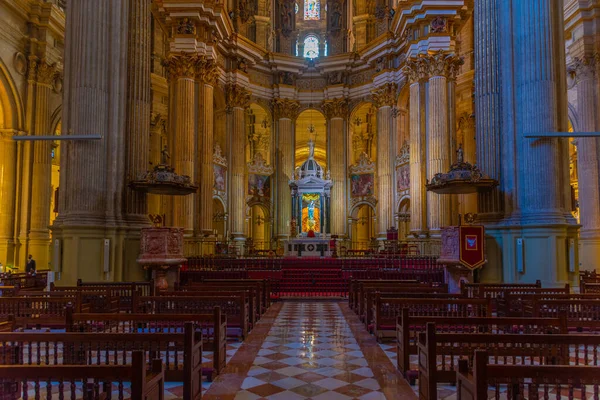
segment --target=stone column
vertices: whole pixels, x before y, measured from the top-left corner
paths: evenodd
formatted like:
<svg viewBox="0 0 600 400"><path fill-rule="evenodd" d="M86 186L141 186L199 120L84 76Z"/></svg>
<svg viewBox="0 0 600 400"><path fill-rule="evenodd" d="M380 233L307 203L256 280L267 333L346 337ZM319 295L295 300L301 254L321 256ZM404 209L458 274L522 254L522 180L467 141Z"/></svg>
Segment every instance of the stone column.
<svg viewBox="0 0 600 400"><path fill-rule="evenodd" d="M130 0L129 21L128 72L126 130L126 156L127 162L125 167L128 180L134 180L141 174L150 169L149 162L150 136L151 98L151 3L145 0ZM129 226L135 229L135 235L139 236L138 228L150 225L147 215L148 211L147 194L127 188L125 211Z"/></svg>
<svg viewBox="0 0 600 400"><path fill-rule="evenodd" d="M347 139L346 126L344 122L347 118L348 112L348 107L346 99L342 98L330 100L323 103L323 109L328 120L329 128L329 137L328 141L329 153L328 158L333 186L331 190L331 207L329 220L331 229L329 233L336 235L343 236L347 235L346 228L346 217L347 203L346 199L347 181L347 162L346 157Z"/></svg>
<svg viewBox="0 0 600 400"><path fill-rule="evenodd" d="M32 189L29 240L29 253L33 255L40 269L47 268L49 261L49 253L50 237L49 233L51 192L51 170L52 166L51 151L52 141L34 141L33 148ZM36 100L34 122L34 130L36 135L49 135L51 128L51 119L49 101L49 97L54 79L57 73L55 65L48 65L45 60L41 60L37 69Z"/></svg>
<svg viewBox="0 0 600 400"><path fill-rule="evenodd" d="M389 83L381 86L372 93L373 99L375 104L378 109L377 122L377 179L376 179L378 234L379 238L385 238L387 233L387 229L394 226L394 201L393 197L394 189L394 164L395 156L393 153L393 148L392 141L396 134L391 130L393 114L392 109L396 103L397 93L397 85Z"/></svg>
<svg viewBox="0 0 600 400"><path fill-rule="evenodd" d="M582 270L594 270L599 268L598 263L600 259L600 188L598 150L599 142L597 138L577 138L577 162L579 189L580 222L582 226L580 232L580 264ZM576 58L570 70L576 73L577 85L577 101L578 129L583 132L597 132L598 110L597 81L596 75L597 61L596 57Z"/></svg>
<svg viewBox="0 0 600 400"><path fill-rule="evenodd" d="M406 72L411 83L410 88L410 176L410 186L409 190L411 202L410 207L410 233L417 237L424 235L428 232L427 219L427 203L425 174L426 170L425 155L426 146L425 141L425 105L424 86L425 71L423 67L423 63L418 60L409 60L407 64Z"/></svg>
<svg viewBox="0 0 600 400"><path fill-rule="evenodd" d="M213 197L214 175L213 159L214 149L214 86L216 85L218 76L218 69L213 60L203 59L198 68L196 76L199 84L198 91L198 117L197 148L198 162L196 167L197 179L200 187L196 199L196 222L197 220L196 232L205 235L213 234Z"/></svg>
<svg viewBox="0 0 600 400"><path fill-rule="evenodd" d="M13 262L14 231L15 225L15 196L16 180L17 148L16 143L11 137L19 133L9 129L0 129L0 260L5 266Z"/></svg>
<svg viewBox="0 0 600 400"><path fill-rule="evenodd" d="M458 143L463 146L464 161L472 164L476 164L475 122L474 115L465 113L459 118L458 127L462 134L462 141ZM477 194L465 194L460 196L460 202L461 206L459 212L464 215L467 213L477 213Z"/></svg>
<svg viewBox="0 0 600 400"><path fill-rule="evenodd" d="M280 240L288 237L290 230L288 224L291 220L292 216L292 203L289 182L294 171L294 122L298 114L300 104L296 101L287 99L275 99L273 103L277 128L276 167L277 192L276 196L277 218L277 235Z"/></svg>
<svg viewBox="0 0 600 400"><path fill-rule="evenodd" d="M195 75L200 61L197 55L183 54L172 54L168 60L169 72L174 108L170 113L171 130L172 134L170 147L171 163L177 174L190 176L193 182L199 181L195 172L195 89ZM194 196L175 196L172 201L172 222L173 226L184 228L185 235L190 235L194 227Z"/></svg>
<svg viewBox="0 0 600 400"><path fill-rule="evenodd" d="M246 166L245 159L245 146L246 142L245 123L245 109L249 108L250 100L250 92L239 86L232 85L226 88L227 111L231 113L231 131L229 132L230 142L229 175L231 180L230 185L230 193L228 197L231 204L230 208L231 212L230 217L231 234L237 239L243 239L245 230L246 200L245 170Z"/></svg>

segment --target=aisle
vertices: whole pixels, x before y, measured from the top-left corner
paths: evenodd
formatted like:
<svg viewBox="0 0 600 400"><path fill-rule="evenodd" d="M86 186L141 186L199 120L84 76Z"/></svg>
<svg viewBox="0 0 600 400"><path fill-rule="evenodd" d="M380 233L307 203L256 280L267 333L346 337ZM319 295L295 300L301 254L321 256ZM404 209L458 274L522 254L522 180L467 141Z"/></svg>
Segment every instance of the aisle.
<svg viewBox="0 0 600 400"><path fill-rule="evenodd" d="M352 313L347 308L346 303L328 302L284 302L278 314L268 326L259 324L247 340L232 359L224 374L216 380L206 394L206 399L258 399L285 400L308 399L323 400L369 399L416 398L411 389L400 376L385 354ZM247 361L253 355L251 366Z"/></svg>

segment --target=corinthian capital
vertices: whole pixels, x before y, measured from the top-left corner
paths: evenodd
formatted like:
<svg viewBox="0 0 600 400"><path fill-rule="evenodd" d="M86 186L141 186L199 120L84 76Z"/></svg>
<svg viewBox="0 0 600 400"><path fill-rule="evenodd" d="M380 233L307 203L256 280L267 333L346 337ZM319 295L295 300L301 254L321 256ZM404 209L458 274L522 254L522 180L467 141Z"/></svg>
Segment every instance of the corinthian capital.
<svg viewBox="0 0 600 400"><path fill-rule="evenodd" d="M600 56L598 54L591 56L586 56L582 58L576 57L573 61L568 68L569 73L573 75L576 78L577 82L594 78L596 74L596 69L599 64L599 58Z"/></svg>
<svg viewBox="0 0 600 400"><path fill-rule="evenodd" d="M404 72L411 84L428 78L428 70L427 65L422 58L412 58L407 60L404 68Z"/></svg>
<svg viewBox="0 0 600 400"><path fill-rule="evenodd" d="M392 107L396 104L397 92L398 87L396 83L387 83L377 88L376 90L372 91L372 97L375 104L377 108L385 107L387 106Z"/></svg>
<svg viewBox="0 0 600 400"><path fill-rule="evenodd" d="M335 98L337 99L328 100L323 102L322 107L327 119L338 118L346 118L348 111L348 104L346 99L342 98Z"/></svg>
<svg viewBox="0 0 600 400"><path fill-rule="evenodd" d="M245 109L249 107L251 95L249 91L242 87L235 85L228 85L226 88L226 105L228 110L235 108L241 108Z"/></svg>
<svg viewBox="0 0 600 400"><path fill-rule="evenodd" d="M421 58L430 77L439 76L443 76L449 79L456 79L460 66L464 64L464 60L461 58L453 54L447 54L439 51L438 53Z"/></svg>
<svg viewBox="0 0 600 400"><path fill-rule="evenodd" d="M208 85L216 85L218 79L219 73L218 67L214 60L207 59L203 58L199 64L196 72L196 77L199 81L204 83Z"/></svg>
<svg viewBox="0 0 600 400"><path fill-rule="evenodd" d="M52 85L57 75L56 64L49 65L44 59L39 64L37 70L37 82L44 85L48 85L48 86Z"/></svg>
<svg viewBox="0 0 600 400"><path fill-rule="evenodd" d="M295 120L298 115L300 105L298 101L287 99L278 99L273 99L273 105L276 119L281 119L285 118Z"/></svg>
<svg viewBox="0 0 600 400"><path fill-rule="evenodd" d="M165 63L169 73L169 77L173 79L182 78L188 78L192 79L195 77L198 67L201 63L203 61L201 57L196 54L184 53L180 53L178 54L171 54L167 59Z"/></svg>

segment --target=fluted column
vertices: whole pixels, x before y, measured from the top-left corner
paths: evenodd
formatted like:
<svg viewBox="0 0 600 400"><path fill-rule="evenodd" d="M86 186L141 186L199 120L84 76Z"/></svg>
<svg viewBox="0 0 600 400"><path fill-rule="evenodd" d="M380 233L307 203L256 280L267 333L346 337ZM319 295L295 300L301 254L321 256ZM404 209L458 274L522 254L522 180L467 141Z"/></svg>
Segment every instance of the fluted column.
<svg viewBox="0 0 600 400"><path fill-rule="evenodd" d="M145 0L129 0L129 24L128 69L126 141L126 175L130 181L137 178L140 174L146 172L149 167L151 96L151 3ZM140 226L149 225L149 221L147 217L148 209L147 194L127 188L125 212L129 223Z"/></svg>
<svg viewBox="0 0 600 400"><path fill-rule="evenodd" d="M410 185L409 192L411 201L410 212L410 233L417 237L428 233L427 216L426 212L427 208L426 184L425 177L426 170L425 153L426 148L425 139L425 109L424 82L422 81L425 76L424 73L423 64L417 60L411 60L407 62L406 71L411 83L410 88L409 106L410 118Z"/></svg>
<svg viewBox="0 0 600 400"><path fill-rule="evenodd" d="M277 146L276 150L277 176L277 194L276 198L277 216L277 234L280 239L286 238L290 232L289 223L292 217L292 202L289 181L292 177L294 170L294 122L298 114L299 106L299 102L287 99L275 99L273 103L277 125Z"/></svg>
<svg viewBox="0 0 600 400"><path fill-rule="evenodd" d="M230 210L231 210L230 218L231 234L236 238L243 238L245 230L246 189L245 182L245 145L246 141L245 126L245 109L249 107L250 99L250 92L243 88L238 86L231 85L227 89L226 93L227 99L227 111L231 113L232 128L230 134L230 178L231 176L229 201L231 204Z"/></svg>
<svg viewBox="0 0 600 400"><path fill-rule="evenodd" d="M199 189L196 202L196 208L197 212L196 219L198 222L197 228L200 233L207 235L213 233L213 197L214 175L213 157L214 151L214 89L218 76L218 70L216 64L211 60L203 59L197 71L197 78L199 83L198 110L198 130L197 134L198 158L198 164L196 169L198 176Z"/></svg>
<svg viewBox="0 0 600 400"><path fill-rule="evenodd" d="M479 0L474 3L474 51L475 75L474 79L475 93L475 128L477 137L476 144L477 166L490 177L499 181L501 186L490 191L478 194L478 218L485 221L496 221L500 219L504 211L504 203L501 189L505 187L502 177L502 165L514 165L513 160L505 159L503 164L503 147L502 132L503 126L501 88L500 57L500 32L498 20L498 5L501 0Z"/></svg>
<svg viewBox="0 0 600 400"><path fill-rule="evenodd" d="M600 188L598 151L599 147L598 138L577 138L577 161L579 196L580 218L581 227L580 234L581 251L580 256L581 269L588 270L594 270L598 268L598 260L600 260ZM596 57L577 58L571 67L571 71L575 72L577 81L577 103L578 129L583 132L592 132L597 131L598 122L598 103L596 70L598 66Z"/></svg>
<svg viewBox="0 0 600 400"><path fill-rule="evenodd" d="M40 266L46 267L48 263L50 237L49 232L51 192L51 151L52 141L35 141L33 147L32 188L30 230L29 234L30 244L29 253L35 256ZM48 65L44 59L39 64L37 69L36 100L34 123L34 130L36 135L46 135L50 134L51 117L50 113L49 98L52 85L57 72L55 65Z"/></svg>
<svg viewBox="0 0 600 400"><path fill-rule="evenodd" d="M346 177L347 165L346 155L347 141L346 126L344 122L348 114L348 108L347 101L341 97L337 99L330 100L323 103L323 109L328 120L329 130L329 137L328 141L329 153L328 157L331 177L333 184L331 191L331 207L329 219L331 229L329 233L342 236L347 234L346 229L346 195L347 181Z"/></svg>
<svg viewBox="0 0 600 400"><path fill-rule="evenodd" d="M190 176L193 182L198 182L194 167L195 163L194 157L195 151L195 80L196 70L200 61L197 56L186 54L172 54L168 61L172 95L174 107L170 113L171 130L173 133L171 139L171 163L177 174ZM194 207L193 196L175 196L172 201L172 222L173 226L185 228L185 234L191 234L194 227Z"/></svg>
<svg viewBox="0 0 600 400"><path fill-rule="evenodd" d="M396 102L397 92L397 85L388 83L379 88L372 93L373 99L375 104L378 109L377 122L377 180L376 184L377 188L377 203L378 237L385 238L387 233L387 229L394 226L395 222L393 217L394 213L394 201L393 197L394 189L393 185L394 159L392 140L395 136L392 131L392 120L393 116L392 109Z"/></svg>
<svg viewBox="0 0 600 400"><path fill-rule="evenodd" d="M12 252L14 244L15 210L15 200L17 149L16 143L11 137L19 133L10 129L0 129L0 262L7 264L13 260L13 256Z"/></svg>

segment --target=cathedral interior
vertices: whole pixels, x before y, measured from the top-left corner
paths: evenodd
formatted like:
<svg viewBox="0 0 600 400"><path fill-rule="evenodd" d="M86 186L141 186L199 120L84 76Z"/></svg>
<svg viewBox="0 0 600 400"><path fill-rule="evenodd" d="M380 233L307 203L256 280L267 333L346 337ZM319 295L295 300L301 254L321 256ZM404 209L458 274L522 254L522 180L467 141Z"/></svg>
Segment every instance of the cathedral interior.
<svg viewBox="0 0 600 400"><path fill-rule="evenodd" d="M343 249L359 252L381 246L390 228L397 229L399 242L418 254L440 255L443 227L460 225L467 217L486 228L486 265L479 279L490 282L534 282L552 286L576 281L579 270L597 270L600 257L600 194L598 138L576 133L598 131L599 3L591 0L434 0L7 0L0 4L0 180L0 263L22 271L31 253L39 268L57 271L57 280L69 285L78 280L136 281L145 276L137 264L141 230L156 222L184 229L185 256L215 255L223 248L243 255L251 245L256 252L277 254L292 237L310 234L327 240L334 235ZM432 192L428 187L457 167L494 182L493 187L459 194ZM172 181L172 188L192 194L154 192L146 186L151 179Z"/></svg>

